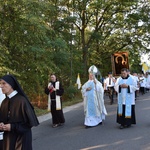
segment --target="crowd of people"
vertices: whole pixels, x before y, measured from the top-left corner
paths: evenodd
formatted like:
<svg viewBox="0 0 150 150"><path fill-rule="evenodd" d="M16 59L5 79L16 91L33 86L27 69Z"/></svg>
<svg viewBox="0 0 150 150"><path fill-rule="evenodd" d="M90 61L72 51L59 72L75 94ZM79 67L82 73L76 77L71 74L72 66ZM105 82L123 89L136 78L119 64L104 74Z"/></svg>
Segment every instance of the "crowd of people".
<svg viewBox="0 0 150 150"><path fill-rule="evenodd" d="M120 129L129 128L132 124L136 124L135 106L136 98L139 94L143 95L150 90L150 75L148 72L144 74L139 74L135 73L131 74L129 69L123 68L122 67L120 76L115 79L110 71L102 84L95 76L94 72L89 71L89 78L87 82L83 84L81 91L83 99L84 105L84 113L85 117L84 122L85 128L89 128L97 126L102 124L105 119L107 112L104 102L104 98L105 90L109 94L110 102L111 106L114 102L114 93L117 97L117 115L116 122L120 124ZM27 150L32 150L32 137L31 128L38 125L39 123L34 111L33 107L30 102L28 98L22 89L20 85L14 76L10 75L4 75L0 80L1 87L0 90L3 101L1 102L0 111L0 148L6 150L14 150L18 149ZM65 118L63 113L62 104L62 100L61 98L64 92L63 86L57 79L55 74L50 74L50 81L45 89L45 92L48 96L48 105L52 115L52 127L55 128L61 126L65 123Z"/></svg>
<svg viewBox="0 0 150 150"><path fill-rule="evenodd" d="M85 128L89 128L94 127L98 125L101 125L105 119L105 117L107 113L104 102L104 96L106 90L108 94L110 99L111 106L114 102L114 96L116 93L118 105L117 110L117 121L120 125L120 129L122 129L126 127L130 127L132 124L136 124L135 109L135 104L136 98L139 94L139 93L143 94L147 91L149 90L150 84L150 74L149 76L147 72L145 75L135 73L131 74L129 69L123 68L121 71L121 75L117 78L113 76L111 72L109 72L107 77L105 78L103 83L102 83L96 78L94 73L91 71L89 71L89 78L87 82L83 84L81 91L83 99L84 105L84 113L85 117L84 122ZM52 116L52 126L53 128L61 126L65 123L65 120L62 108L62 103L61 96L63 95L64 91L64 90L60 82L59 82L54 74L50 74L50 81L45 89L45 92L48 96L49 100L49 104Z"/></svg>
<svg viewBox="0 0 150 150"><path fill-rule="evenodd" d="M105 115L107 115L107 113L104 102L104 96L105 92L108 94L110 101L111 106L114 102L114 95L118 96L117 97L117 104L118 102L117 111L117 115L116 122L120 124L120 129L129 128L132 124L136 124L135 106L135 102L138 95L141 94L145 94L150 88L150 76L148 73L142 74L133 73L131 74L129 69L125 68L121 68L121 73L119 77L113 77L112 73L110 72L109 72L107 77L104 79L103 83L100 83L95 77L94 73L90 72L89 73L89 80L83 85L81 90L83 99L84 101L84 107L85 119L84 124L86 128L88 128L96 126L100 124L102 124L102 122L105 118Z"/></svg>
<svg viewBox="0 0 150 150"><path fill-rule="evenodd" d="M130 71L131 70L127 69L127 73L133 78L136 83L137 88L138 88L135 93L135 100L139 94L143 95L144 94L150 90L150 74L149 72L143 73L134 73L136 72L130 73ZM109 72L107 77L104 78L102 83L105 91L106 95L108 95L110 99L110 104L113 104L113 100L114 102L113 98L116 93L115 89L114 91L114 86L117 79L116 77L113 77L112 72Z"/></svg>

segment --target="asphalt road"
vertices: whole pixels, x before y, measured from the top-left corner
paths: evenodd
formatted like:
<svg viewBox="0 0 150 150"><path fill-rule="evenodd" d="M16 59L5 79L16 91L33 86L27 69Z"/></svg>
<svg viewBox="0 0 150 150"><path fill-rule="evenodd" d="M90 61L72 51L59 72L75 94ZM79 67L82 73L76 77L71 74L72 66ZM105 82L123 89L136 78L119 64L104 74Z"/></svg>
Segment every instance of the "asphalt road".
<svg viewBox="0 0 150 150"><path fill-rule="evenodd" d="M57 128L51 128L51 118L43 122L37 127L33 128L33 150L150 150L150 91L144 95L141 95L137 98L135 110L136 112L136 118L137 124L125 129L119 129L119 125L116 122L116 117L117 105L115 100L115 104L111 105L109 103L108 97L105 98L105 104L108 114L103 124L93 128L85 129L84 124L83 103L80 104L76 107L72 107L71 110L65 112L66 121L65 125Z"/></svg>

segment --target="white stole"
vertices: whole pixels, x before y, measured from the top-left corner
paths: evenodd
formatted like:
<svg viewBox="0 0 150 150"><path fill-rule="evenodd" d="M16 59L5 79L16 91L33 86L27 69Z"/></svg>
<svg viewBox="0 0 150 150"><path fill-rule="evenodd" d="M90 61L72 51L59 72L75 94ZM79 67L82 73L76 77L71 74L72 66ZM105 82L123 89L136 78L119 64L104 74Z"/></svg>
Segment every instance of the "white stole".
<svg viewBox="0 0 150 150"><path fill-rule="evenodd" d="M124 103L125 105L125 118L131 118L132 105L132 101L131 101L132 99L131 94L132 96L132 91L129 91L131 93L128 93L128 89L128 88L121 88L121 90L122 91L118 92L118 115L121 116L122 116L123 111L122 106ZM121 77L118 83L118 85L125 84L129 85L129 87L130 89L131 84L132 86L134 81L132 77L127 78L129 79L122 79Z"/></svg>
<svg viewBox="0 0 150 150"><path fill-rule="evenodd" d="M58 95L56 95L56 110L61 110L61 103L60 96ZM51 111L51 106L50 108L51 104L51 99L50 94L49 92L48 99L48 111ZM60 82L58 80L55 84L55 85L56 90L60 90L59 89ZM48 88L51 84L50 82L48 85Z"/></svg>

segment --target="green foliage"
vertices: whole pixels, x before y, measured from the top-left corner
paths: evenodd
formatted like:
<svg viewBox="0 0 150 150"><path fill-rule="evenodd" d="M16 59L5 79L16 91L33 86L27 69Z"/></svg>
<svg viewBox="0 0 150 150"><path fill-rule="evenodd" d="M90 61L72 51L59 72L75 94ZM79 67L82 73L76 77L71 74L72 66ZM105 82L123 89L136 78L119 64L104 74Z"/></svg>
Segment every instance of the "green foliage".
<svg viewBox="0 0 150 150"><path fill-rule="evenodd" d="M149 33L150 27L150 2L146 0L143 4L141 0L137 1L105 0L75 0L71 1L67 0L46 0L42 1L36 0L22 0L18 1L14 0L0 0L0 63L0 70L1 76L8 72L15 75L32 101L43 101L44 93L44 89L48 82L50 73L55 73L62 82L65 89L65 99L71 100L81 92L74 86L77 75L80 72L82 84L87 78L87 69L93 64L97 66L103 76L109 71L111 70L111 56L114 52L123 51L129 51L129 56L130 66L135 71L140 71L139 63L140 61L140 53L149 51L148 47L150 39ZM75 34L72 33L75 29Z"/></svg>
<svg viewBox="0 0 150 150"><path fill-rule="evenodd" d="M71 85L68 87L66 87L65 93L63 97L65 101L65 97L66 98L71 101L71 100L75 99L75 96L80 92L77 88L76 86Z"/></svg>

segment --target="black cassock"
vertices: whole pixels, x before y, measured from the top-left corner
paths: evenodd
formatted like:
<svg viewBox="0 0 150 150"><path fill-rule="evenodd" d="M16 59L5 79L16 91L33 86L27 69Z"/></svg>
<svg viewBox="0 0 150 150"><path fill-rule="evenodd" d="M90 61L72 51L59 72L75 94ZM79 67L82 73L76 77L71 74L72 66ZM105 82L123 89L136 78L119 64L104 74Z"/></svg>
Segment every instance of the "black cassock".
<svg viewBox="0 0 150 150"><path fill-rule="evenodd" d="M125 105L122 106L123 111L122 116L119 116L118 111L117 112L117 123L121 124L122 126L126 125L129 126L133 124L136 124L135 110L135 105L132 105L131 108L131 118L125 118Z"/></svg>
<svg viewBox="0 0 150 150"><path fill-rule="evenodd" d="M50 92L48 88L46 86L45 91L45 93L48 95L50 93L51 103L51 107L50 105L51 109L52 119L53 124L61 124L65 122L64 114L63 113L62 109L60 110L56 110L56 95L62 96L64 92L64 90L60 82L59 89L55 91L54 90L51 94ZM55 83L57 82L51 82L51 83L55 89ZM61 101L61 106L62 104L62 99Z"/></svg>
<svg viewBox="0 0 150 150"><path fill-rule="evenodd" d="M16 95L9 99L8 97L2 102L0 110L0 122L2 122L5 124L11 124L11 131L8 131L4 132L3 143L3 150L32 150L32 134L31 129L33 126L37 126L39 123L35 114L34 110L32 106L27 100L26 98L18 93Z"/></svg>

